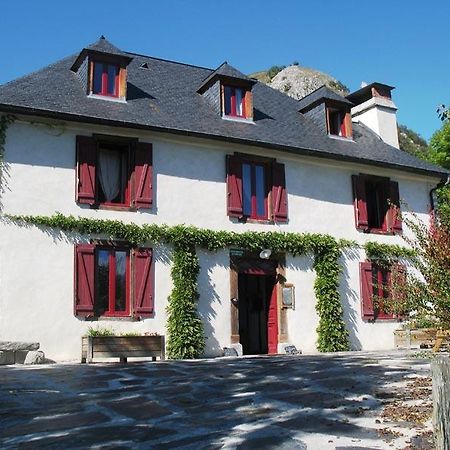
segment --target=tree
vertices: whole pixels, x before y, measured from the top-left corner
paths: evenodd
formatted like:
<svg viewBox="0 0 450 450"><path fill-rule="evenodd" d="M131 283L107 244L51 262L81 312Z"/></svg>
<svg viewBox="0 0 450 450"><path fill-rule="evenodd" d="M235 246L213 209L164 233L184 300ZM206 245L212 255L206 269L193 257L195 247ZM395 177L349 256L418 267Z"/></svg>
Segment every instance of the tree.
<svg viewBox="0 0 450 450"><path fill-rule="evenodd" d="M450 169L450 120L445 120L443 123L441 128L435 132L431 138L430 142L429 151L427 155L426 154L426 159L445 168Z"/></svg>

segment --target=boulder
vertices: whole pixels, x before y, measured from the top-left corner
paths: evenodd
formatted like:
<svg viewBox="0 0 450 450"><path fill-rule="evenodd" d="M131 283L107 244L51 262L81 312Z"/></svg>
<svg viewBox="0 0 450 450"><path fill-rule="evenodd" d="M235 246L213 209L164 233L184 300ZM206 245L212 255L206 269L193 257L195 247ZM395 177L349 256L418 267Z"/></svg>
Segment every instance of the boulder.
<svg viewBox="0 0 450 450"><path fill-rule="evenodd" d="M46 360L44 352L40 351L29 351L26 356L24 362L24 364L28 364L32 365L37 364L43 364L47 361Z"/></svg>
<svg viewBox="0 0 450 450"><path fill-rule="evenodd" d="M5 365L14 364L15 362L15 356L13 351L0 351L0 365Z"/></svg>
<svg viewBox="0 0 450 450"><path fill-rule="evenodd" d="M0 341L0 351L31 351L38 350L40 346L41 345L37 342L30 342L10 341Z"/></svg>

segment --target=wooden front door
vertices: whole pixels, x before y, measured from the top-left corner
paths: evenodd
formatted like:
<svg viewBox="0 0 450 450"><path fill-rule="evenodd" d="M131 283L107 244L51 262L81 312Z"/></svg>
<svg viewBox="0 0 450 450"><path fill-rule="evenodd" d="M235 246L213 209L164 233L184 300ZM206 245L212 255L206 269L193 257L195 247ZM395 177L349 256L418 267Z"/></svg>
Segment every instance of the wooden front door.
<svg viewBox="0 0 450 450"><path fill-rule="evenodd" d="M276 274L252 273L239 273L238 280L239 303L238 307L239 311L239 334L240 342L243 348L243 354L272 354L277 353L278 334L277 299L276 278Z"/></svg>

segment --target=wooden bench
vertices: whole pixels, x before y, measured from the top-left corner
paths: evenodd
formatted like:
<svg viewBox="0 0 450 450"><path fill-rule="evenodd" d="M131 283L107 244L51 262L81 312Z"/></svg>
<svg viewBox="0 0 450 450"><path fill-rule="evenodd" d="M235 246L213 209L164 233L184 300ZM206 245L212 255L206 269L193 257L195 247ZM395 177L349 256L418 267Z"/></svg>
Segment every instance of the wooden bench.
<svg viewBox="0 0 450 450"><path fill-rule="evenodd" d="M151 357L154 362L158 356L161 360L165 360L165 341L164 336L83 336L82 340L81 363L92 363L94 359L101 358L119 358L121 363L126 363L128 357Z"/></svg>

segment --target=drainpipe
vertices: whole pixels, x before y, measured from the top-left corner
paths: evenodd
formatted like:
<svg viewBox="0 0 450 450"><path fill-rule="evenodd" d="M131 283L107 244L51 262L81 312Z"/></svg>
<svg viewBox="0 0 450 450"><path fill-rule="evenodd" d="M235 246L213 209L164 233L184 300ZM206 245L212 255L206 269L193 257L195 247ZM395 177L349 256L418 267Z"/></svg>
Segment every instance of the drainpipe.
<svg viewBox="0 0 450 450"><path fill-rule="evenodd" d="M450 185L450 175L448 175L446 180L445 183L441 181L441 182L436 185L437 186L431 189L429 194L430 196L431 207L431 211L434 211L435 207L434 194L437 189Z"/></svg>

